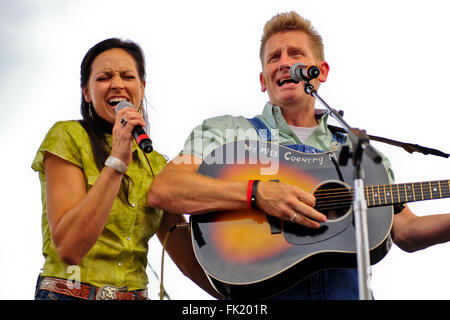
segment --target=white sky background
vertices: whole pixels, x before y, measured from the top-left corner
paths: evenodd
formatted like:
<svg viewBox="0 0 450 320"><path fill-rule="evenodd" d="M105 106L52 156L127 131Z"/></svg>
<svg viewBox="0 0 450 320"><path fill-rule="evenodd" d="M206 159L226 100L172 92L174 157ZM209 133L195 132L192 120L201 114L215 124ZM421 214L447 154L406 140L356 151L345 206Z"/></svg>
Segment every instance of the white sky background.
<svg viewBox="0 0 450 320"><path fill-rule="evenodd" d="M148 76L147 89L152 138L156 149L171 158L177 154L191 129L207 117L224 114L251 116L260 113L268 97L260 91L259 79L260 65L258 56L259 44L264 23L276 13L294 10L310 19L324 38L326 57L331 69L327 82L321 86L319 93L332 107L345 111L344 119L353 126L366 129L369 134L378 135L434 148L450 153L449 130L450 104L449 100L450 46L448 35L450 24L446 2L437 0L421 1L402 0L354 1L347 0L283 1L136 1L2 0L0 6L0 140L2 179L0 194L2 206L0 228L0 299L33 299L35 282L42 264L40 223L41 209L39 177L30 167L36 151L48 130L57 120L80 119L79 66L86 51L97 42L113 36L132 39L142 45L146 55ZM406 253L394 246L385 258L372 268L373 274L372 286L376 299L450 299L450 256L448 243L414 253ZM373 142L376 147L390 157L398 183L450 178L449 159L417 154L410 155L402 150ZM166 258L165 285L172 299L207 299L211 298L187 279ZM413 211L420 215L449 212L450 199L411 204ZM149 257L152 265L159 272L162 245L152 239ZM157 284L152 280L149 288L153 297L158 294Z"/></svg>

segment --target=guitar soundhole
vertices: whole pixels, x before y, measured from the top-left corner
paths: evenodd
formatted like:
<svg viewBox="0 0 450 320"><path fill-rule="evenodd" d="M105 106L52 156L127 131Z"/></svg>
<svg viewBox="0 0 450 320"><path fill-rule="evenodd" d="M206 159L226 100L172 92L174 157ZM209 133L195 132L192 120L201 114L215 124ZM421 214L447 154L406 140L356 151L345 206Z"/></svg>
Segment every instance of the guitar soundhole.
<svg viewBox="0 0 450 320"><path fill-rule="evenodd" d="M316 202L315 209L320 212L326 215L329 222L331 222L342 219L345 216L350 212L352 205L352 196L351 189L345 184L341 182L337 181L328 181L319 186L314 192L314 196L316 197Z"/></svg>

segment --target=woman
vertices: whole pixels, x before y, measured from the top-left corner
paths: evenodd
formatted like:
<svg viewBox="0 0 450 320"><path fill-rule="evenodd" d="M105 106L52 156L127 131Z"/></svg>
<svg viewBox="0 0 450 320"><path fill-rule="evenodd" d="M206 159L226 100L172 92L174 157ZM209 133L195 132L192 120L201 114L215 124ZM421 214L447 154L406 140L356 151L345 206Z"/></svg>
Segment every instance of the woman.
<svg viewBox="0 0 450 320"><path fill-rule="evenodd" d="M69 298L92 299L147 299L147 281L146 273L148 244L149 238L156 233L161 241L173 225L185 221L177 215L166 214L147 205L147 192L154 177L166 164L164 157L155 151L145 155L132 138L132 131L135 126L147 126L143 105L145 85L145 64L143 52L137 44L114 38L102 41L88 51L81 64L81 85L82 91L81 112L83 119L79 121L62 121L55 124L47 134L32 164L32 168L40 173L43 207L43 218L42 222L44 266L37 283L35 299L65 299ZM195 261L186 230L175 231L167 246L168 252L186 275L214 294L203 273ZM122 101L128 101L137 108L125 107L116 113L115 106Z"/></svg>

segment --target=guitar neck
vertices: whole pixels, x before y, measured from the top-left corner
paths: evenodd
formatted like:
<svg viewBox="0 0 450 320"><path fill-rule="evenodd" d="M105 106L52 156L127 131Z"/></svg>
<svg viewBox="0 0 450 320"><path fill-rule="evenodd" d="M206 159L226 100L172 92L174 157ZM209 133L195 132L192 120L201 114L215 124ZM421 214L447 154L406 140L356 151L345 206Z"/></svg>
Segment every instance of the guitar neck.
<svg viewBox="0 0 450 320"><path fill-rule="evenodd" d="M439 181L428 181L424 182L383 185L370 185L365 187L365 195L368 207L372 207L419 201L446 198L450 198L450 180L441 180Z"/></svg>

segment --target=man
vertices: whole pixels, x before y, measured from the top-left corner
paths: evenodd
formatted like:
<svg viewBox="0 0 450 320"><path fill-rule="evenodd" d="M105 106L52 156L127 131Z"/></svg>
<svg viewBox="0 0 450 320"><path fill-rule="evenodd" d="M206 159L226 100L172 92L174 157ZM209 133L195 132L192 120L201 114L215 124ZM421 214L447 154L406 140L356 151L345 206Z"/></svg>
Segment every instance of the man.
<svg viewBox="0 0 450 320"><path fill-rule="evenodd" d="M331 132L327 126L328 114L315 109L315 98L305 93L303 83L293 83L289 72L292 65L299 62L308 65L316 65L320 70L320 76L316 79L311 80L311 84L317 89L321 83L326 81L329 70L329 66L324 58L322 39L309 22L294 12L275 15L265 26L261 42L260 55L262 70L260 76L261 90L268 93L269 99L261 115L256 117L258 126L243 117L222 116L205 120L202 125L195 128L186 142L183 151L157 176L152 185L148 200L150 205L175 213L199 214L224 210L236 210L248 208L250 202L260 210L274 217L310 228L319 228L328 217L314 209L315 199L313 195L295 186L280 182L261 181L254 190L254 198L249 200L250 184L246 181L228 181L204 176L196 173L199 165L211 150L228 142L239 138L239 133L230 136L230 129L245 131L264 128L273 133L275 138L272 142L304 152L317 152L334 150L342 140ZM434 215L418 217L405 205L397 209L391 233L394 241L402 250L411 251L419 250L434 244L450 241L450 214ZM355 269L329 269L314 274L277 297L283 299L358 299L358 281Z"/></svg>

